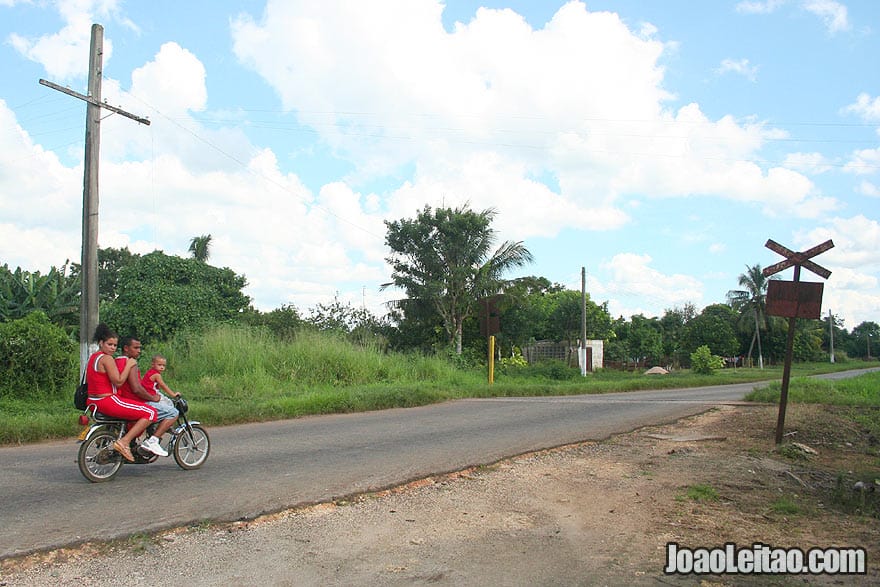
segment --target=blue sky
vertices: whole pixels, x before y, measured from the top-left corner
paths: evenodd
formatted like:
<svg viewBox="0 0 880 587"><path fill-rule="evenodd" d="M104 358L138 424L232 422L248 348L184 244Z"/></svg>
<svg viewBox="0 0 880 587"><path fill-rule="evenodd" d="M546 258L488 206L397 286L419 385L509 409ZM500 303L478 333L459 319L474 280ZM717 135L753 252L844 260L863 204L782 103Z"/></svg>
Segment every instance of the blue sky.
<svg viewBox="0 0 880 587"><path fill-rule="evenodd" d="M668 308L723 302L748 264L768 266L782 259L763 245L769 237L798 252L833 238L836 247L813 260L833 271L826 283L823 310L841 316L850 329L865 320L880 322L880 12L873 0L633 1L568 2L423 0L209 0L135 2L118 0L0 0L0 262L36 271L79 259L85 107L81 101L38 84L40 77L85 93L91 24L104 26L103 99L153 121L148 127L114 114L101 121L100 246L185 255L192 236L213 235L211 262L247 276L249 294L261 311L292 303L302 311L335 298L384 314L383 302L402 294L378 287L390 278L383 221L414 217L425 205L495 208L498 239L524 241L536 262L512 275L539 275L579 291L581 266L587 270L589 294L617 316L659 316ZM821 281L805 270L801 279Z"/></svg>

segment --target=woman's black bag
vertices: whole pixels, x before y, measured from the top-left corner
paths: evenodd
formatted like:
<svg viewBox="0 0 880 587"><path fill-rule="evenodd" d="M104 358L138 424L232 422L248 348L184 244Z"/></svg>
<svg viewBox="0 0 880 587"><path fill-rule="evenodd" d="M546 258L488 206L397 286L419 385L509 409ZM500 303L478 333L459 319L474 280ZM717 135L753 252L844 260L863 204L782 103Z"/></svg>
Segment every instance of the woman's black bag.
<svg viewBox="0 0 880 587"><path fill-rule="evenodd" d="M74 394L74 405L77 410L85 410L87 406L87 398L88 394L86 378L84 370L81 382L77 387Z"/></svg>

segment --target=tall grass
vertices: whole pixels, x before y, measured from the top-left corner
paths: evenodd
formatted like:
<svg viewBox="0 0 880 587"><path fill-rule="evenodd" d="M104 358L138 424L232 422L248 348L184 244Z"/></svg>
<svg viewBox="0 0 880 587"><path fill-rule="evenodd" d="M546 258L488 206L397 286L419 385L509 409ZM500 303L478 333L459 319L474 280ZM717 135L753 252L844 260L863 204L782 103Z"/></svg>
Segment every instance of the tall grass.
<svg viewBox="0 0 880 587"><path fill-rule="evenodd" d="M795 377L790 381L788 397L788 401L795 403L815 403L833 405L860 407L880 407L880 372L867 372L857 377L833 381L829 380L810 379L803 377ZM763 388L755 390L746 396L746 400L778 403L781 395L781 384L778 380Z"/></svg>
<svg viewBox="0 0 880 587"><path fill-rule="evenodd" d="M440 357L426 357L419 354L387 353L376 347L353 344L345 338L324 333L301 332L292 340L281 340L265 330L227 324L206 331L181 334L170 341L145 348L140 363L142 372L148 369L152 355L163 354L169 365L164 377L171 388L185 395L190 405L190 415L208 425L215 425L280 419L312 414L323 414L415 406L468 397L564 395L683 387L768 380L781 377L781 369L727 369L710 376L698 376L682 371L663 376L645 376L640 373L601 371L585 378L566 366L552 365L496 372L494 385L488 386L486 367L462 368ZM50 438L69 437L77 434L77 412L73 409L70 396L75 385L72 381L68 393L31 402L0 400L0 444L31 442ZM795 365L797 375L835 369L834 365Z"/></svg>
<svg viewBox="0 0 880 587"><path fill-rule="evenodd" d="M157 346L156 351L166 356L169 365L166 378L173 387L176 382L181 391L194 398L229 400L253 400L256 395L265 398L303 395L318 389L354 387L376 384L414 384L428 381L449 384L460 382L462 373L443 360L416 355L386 354L376 347L354 345L341 336L323 333L304 332L291 341L282 342L265 330L235 326L223 326L201 334L192 333L180 337L165 345Z"/></svg>

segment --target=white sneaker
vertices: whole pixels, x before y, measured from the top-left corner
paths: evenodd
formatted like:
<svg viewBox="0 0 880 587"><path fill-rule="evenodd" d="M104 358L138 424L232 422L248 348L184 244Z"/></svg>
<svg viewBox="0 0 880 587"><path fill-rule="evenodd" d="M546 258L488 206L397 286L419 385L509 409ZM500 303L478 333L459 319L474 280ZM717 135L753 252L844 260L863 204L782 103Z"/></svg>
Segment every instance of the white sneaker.
<svg viewBox="0 0 880 587"><path fill-rule="evenodd" d="M146 450L157 456L166 457L168 456L168 452L161 447L158 437L152 436L144 442L139 445Z"/></svg>

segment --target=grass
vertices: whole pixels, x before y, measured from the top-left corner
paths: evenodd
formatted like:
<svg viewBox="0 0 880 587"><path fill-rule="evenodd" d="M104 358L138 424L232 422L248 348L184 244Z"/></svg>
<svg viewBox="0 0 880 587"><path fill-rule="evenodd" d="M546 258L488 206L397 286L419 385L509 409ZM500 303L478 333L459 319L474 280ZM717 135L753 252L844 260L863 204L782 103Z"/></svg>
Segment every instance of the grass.
<svg viewBox="0 0 880 587"><path fill-rule="evenodd" d="M880 372L869 372L856 377L834 381L828 380L810 379L800 376L791 378L789 388L788 403L820 404L848 408L847 417L871 435L880 438ZM746 396L746 400L752 401L778 403L781 395L781 382L775 381L764 387L753 391Z"/></svg>
<svg viewBox="0 0 880 587"><path fill-rule="evenodd" d="M782 515L793 515L801 513L802 509L793 499L787 496L782 496L772 503L770 505L770 510L774 513Z"/></svg>
<svg viewBox="0 0 880 587"><path fill-rule="evenodd" d="M693 501L701 502L718 501L719 497L717 490L710 486L705 484L698 484L688 487L684 497Z"/></svg>
<svg viewBox="0 0 880 587"><path fill-rule="evenodd" d="M559 365L497 370L492 387L488 385L486 368L462 369L443 359L415 354L387 353L376 347L355 345L342 338L326 334L304 333L285 343L263 330L223 325L205 333L181 335L171 341L143 349L141 372L147 369L153 354L163 354L169 362L165 377L171 388L184 394L190 405L190 415L209 426L292 418L308 415L350 412L417 406L470 397L531 396L590 394L764 381L781 378L782 368L722 370L708 376L679 371L663 376L645 376L641 373L601 371L582 378L576 370ZM76 436L79 428L71 397L76 382L59 397L20 399L0 396L0 444L17 444ZM809 381L802 376L833 370L842 370L853 365L824 363L793 366L798 387ZM832 385L852 385L850 379ZM869 397L867 388L856 387Z"/></svg>

